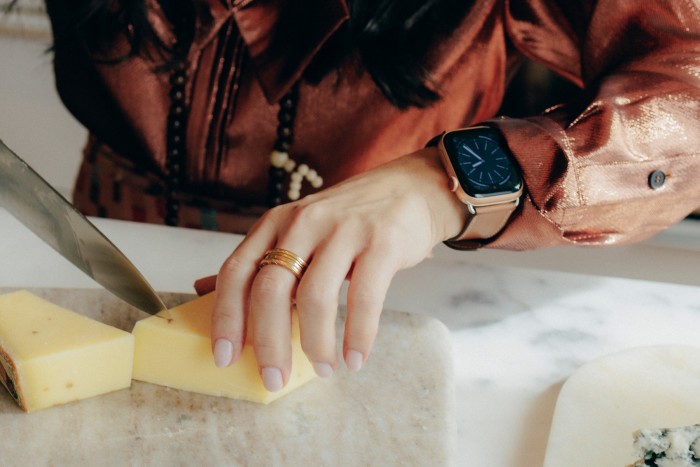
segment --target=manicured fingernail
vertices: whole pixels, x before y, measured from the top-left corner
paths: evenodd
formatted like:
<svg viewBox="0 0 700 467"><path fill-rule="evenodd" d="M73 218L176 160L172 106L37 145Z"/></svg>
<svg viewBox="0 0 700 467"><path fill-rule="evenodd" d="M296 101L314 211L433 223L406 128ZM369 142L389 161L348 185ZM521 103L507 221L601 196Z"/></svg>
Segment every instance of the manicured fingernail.
<svg viewBox="0 0 700 467"><path fill-rule="evenodd" d="M282 389L283 385L282 373L281 373L280 369L272 367L266 367L261 370L263 383L266 389L271 392L276 392Z"/></svg>
<svg viewBox="0 0 700 467"><path fill-rule="evenodd" d="M226 339L220 338L215 341L214 350L214 357L215 365L219 368L224 368L228 366L231 362L233 358L233 345L230 341Z"/></svg>
<svg viewBox="0 0 700 467"><path fill-rule="evenodd" d="M346 354L345 360L347 368L351 371L358 371L362 368L363 362L363 356L360 352L353 350L349 350Z"/></svg>
<svg viewBox="0 0 700 467"><path fill-rule="evenodd" d="M313 363L313 366L315 371L318 376L326 378L330 378L333 374L333 368L327 363Z"/></svg>

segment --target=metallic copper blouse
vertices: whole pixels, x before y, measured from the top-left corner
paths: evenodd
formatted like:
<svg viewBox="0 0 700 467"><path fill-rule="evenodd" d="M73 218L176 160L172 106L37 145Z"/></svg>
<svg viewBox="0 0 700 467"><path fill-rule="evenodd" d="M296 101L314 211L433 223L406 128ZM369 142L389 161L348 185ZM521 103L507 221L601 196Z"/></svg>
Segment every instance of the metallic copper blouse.
<svg viewBox="0 0 700 467"><path fill-rule="evenodd" d="M339 74L331 73L317 85L301 84L292 157L315 168L328 185L418 149L437 133L486 121L500 128L525 177L526 195L522 206L502 233L486 246L511 250L568 244L613 244L641 240L682 219L700 205L700 4L699 0L590 0L479 0L451 36L437 47L433 69L444 98L431 108L401 111L392 106L350 57ZM235 0L196 0L197 32L189 57L186 191L205 193L223 202L262 203L265 197L270 152L276 136L277 100L297 81L322 46L349 17L344 0ZM164 178L166 154L165 128L170 101L167 74L159 73L149 57L137 57L116 65L97 64L72 47L55 44L55 69L58 90L67 107L91 132L93 145L103 145L148 173ZM539 62L587 90L588 101L558 105L541 115L524 118L496 117L508 79L524 57ZM149 16L164 41L173 41L172 34L153 1ZM64 0L47 0L55 29L61 27L57 12ZM650 183L651 174L660 171L666 176L663 184ZM114 49L127 50L123 40Z"/></svg>

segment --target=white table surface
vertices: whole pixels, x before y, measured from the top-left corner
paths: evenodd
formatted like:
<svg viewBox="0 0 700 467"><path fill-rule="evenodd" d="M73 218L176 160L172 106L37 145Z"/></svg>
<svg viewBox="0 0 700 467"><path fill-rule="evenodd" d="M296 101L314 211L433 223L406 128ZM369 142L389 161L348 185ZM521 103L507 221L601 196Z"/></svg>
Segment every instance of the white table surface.
<svg viewBox="0 0 700 467"><path fill-rule="evenodd" d="M624 269L627 254L629 277L638 277L639 267L658 268L663 282L605 276L605 267L586 275L545 269L547 261L532 269L507 265L500 253L457 253L441 246L435 249L435 256L413 269L399 273L386 300L385 308L428 314L446 323L453 337L457 403L458 453L455 465L486 467L525 467L541 465L558 390L566 377L592 358L634 346L670 343L698 344L700 324L700 287L670 283L662 270L674 270L673 264L659 264L659 259L688 256L668 246L645 259L638 256L647 248L609 250L615 271ZM136 265L159 291L192 292L192 282L198 278L215 272L242 237L233 235L99 219L92 220ZM5 211L0 209L0 287L53 287L94 288L98 285L44 244ZM542 255L557 256L554 251Z"/></svg>

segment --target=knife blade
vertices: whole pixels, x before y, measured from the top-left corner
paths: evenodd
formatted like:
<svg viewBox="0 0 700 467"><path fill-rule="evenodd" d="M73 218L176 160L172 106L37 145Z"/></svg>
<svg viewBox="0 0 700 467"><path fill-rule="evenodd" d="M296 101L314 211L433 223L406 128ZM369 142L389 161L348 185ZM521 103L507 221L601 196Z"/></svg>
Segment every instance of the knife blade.
<svg viewBox="0 0 700 467"><path fill-rule="evenodd" d="M112 293L130 304L152 315L166 309L164 303L144 277L128 258L96 227L81 213L26 163L0 140L0 206L3 207L46 243L89 276Z"/></svg>

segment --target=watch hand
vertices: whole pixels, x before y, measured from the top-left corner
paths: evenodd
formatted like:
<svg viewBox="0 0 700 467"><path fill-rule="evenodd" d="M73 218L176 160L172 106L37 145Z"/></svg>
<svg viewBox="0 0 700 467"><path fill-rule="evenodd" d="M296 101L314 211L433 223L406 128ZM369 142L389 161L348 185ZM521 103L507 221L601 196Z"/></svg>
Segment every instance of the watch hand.
<svg viewBox="0 0 700 467"><path fill-rule="evenodd" d="M484 160L478 160L480 161L474 164L472 164L472 167L475 168L484 163Z"/></svg>
<svg viewBox="0 0 700 467"><path fill-rule="evenodd" d="M464 149L479 160L479 161L483 162L483 159L470 148L468 146L464 146Z"/></svg>

